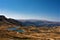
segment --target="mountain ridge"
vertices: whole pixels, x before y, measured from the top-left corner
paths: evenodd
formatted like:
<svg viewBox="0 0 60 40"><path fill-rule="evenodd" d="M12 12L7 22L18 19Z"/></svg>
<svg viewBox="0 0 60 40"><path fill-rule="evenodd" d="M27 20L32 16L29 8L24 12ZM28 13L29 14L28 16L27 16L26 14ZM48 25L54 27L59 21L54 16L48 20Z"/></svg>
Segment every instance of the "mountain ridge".
<svg viewBox="0 0 60 40"><path fill-rule="evenodd" d="M5 16L1 15L0 16L0 25L2 23L6 24L15 25L21 25L21 22L18 21L14 19L10 18L6 18Z"/></svg>
<svg viewBox="0 0 60 40"><path fill-rule="evenodd" d="M60 22L54 22L48 21L44 20L46 21L40 20L18 20L10 18L6 18L5 16L1 15L0 16L0 25L2 21L2 25L3 23L7 24L19 26L32 26L41 27L45 26L49 27L56 26L60 26Z"/></svg>

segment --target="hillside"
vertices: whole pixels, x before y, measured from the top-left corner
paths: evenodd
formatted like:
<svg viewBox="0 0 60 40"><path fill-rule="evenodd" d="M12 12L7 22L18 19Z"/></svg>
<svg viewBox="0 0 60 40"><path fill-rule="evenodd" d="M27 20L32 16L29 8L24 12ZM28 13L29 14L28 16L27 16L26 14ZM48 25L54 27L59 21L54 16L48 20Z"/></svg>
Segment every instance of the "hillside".
<svg viewBox="0 0 60 40"><path fill-rule="evenodd" d="M0 15L0 40L27 40L25 39L30 40L60 40L60 22L55 22L47 21L35 20L36 21L30 20L32 21L28 20L25 20L23 21L9 18L4 17L6 16Z"/></svg>

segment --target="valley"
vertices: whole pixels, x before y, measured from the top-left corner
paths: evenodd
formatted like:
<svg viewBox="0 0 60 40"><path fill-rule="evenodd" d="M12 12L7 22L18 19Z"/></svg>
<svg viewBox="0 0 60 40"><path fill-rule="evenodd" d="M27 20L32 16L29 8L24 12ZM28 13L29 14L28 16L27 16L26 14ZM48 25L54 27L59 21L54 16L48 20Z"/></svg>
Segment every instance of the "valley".
<svg viewBox="0 0 60 40"><path fill-rule="evenodd" d="M60 40L60 23L58 22L52 22L44 21L40 21L39 20L39 24L44 24L42 25L36 26L38 23L38 22L34 21L35 22L29 22L31 21L26 22L26 21L22 23L23 22L13 19L9 19L4 16L0 16L0 40ZM34 23L35 23L35 24L34 25ZM45 24L46 24L46 25L45 26Z"/></svg>

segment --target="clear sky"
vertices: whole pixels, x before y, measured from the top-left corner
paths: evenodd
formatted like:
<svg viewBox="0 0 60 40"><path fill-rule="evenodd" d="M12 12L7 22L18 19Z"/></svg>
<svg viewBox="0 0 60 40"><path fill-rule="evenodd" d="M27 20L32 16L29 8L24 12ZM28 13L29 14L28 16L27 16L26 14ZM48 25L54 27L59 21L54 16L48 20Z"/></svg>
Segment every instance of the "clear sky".
<svg viewBox="0 0 60 40"><path fill-rule="evenodd" d="M60 21L60 0L0 0L0 15L4 15L9 18L20 19L32 19L45 20L56 21Z"/></svg>

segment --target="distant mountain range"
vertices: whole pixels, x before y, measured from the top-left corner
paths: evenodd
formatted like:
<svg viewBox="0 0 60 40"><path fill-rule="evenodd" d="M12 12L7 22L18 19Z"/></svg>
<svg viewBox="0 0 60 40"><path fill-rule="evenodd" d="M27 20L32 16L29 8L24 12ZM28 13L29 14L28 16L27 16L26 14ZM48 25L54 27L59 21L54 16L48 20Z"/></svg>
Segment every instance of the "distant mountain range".
<svg viewBox="0 0 60 40"><path fill-rule="evenodd" d="M49 27L60 26L60 22L54 22L50 21L38 20L22 20L24 21L20 20L18 21L22 22L22 25L25 26L31 26L42 27L46 27L44 26Z"/></svg>
<svg viewBox="0 0 60 40"><path fill-rule="evenodd" d="M44 26L49 27L60 26L60 22L55 22L49 21L37 20L19 20L8 18L4 17L6 16L0 15L0 25L3 24L1 25L6 24L12 25L23 26L31 26L42 27L46 27Z"/></svg>

